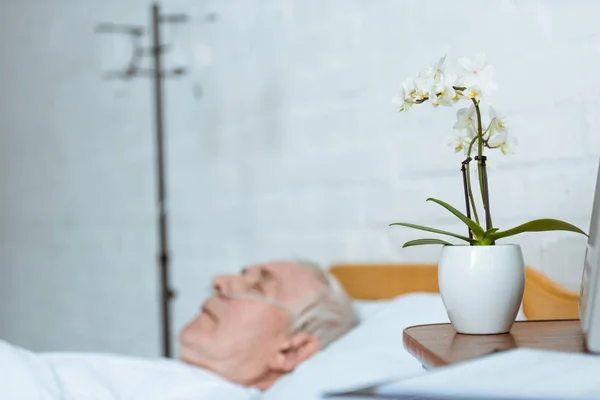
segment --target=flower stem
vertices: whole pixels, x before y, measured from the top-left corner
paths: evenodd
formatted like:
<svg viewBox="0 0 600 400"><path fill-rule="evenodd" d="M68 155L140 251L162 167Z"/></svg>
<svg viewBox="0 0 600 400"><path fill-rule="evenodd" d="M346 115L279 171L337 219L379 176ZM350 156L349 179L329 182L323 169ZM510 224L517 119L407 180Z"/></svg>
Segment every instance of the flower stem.
<svg viewBox="0 0 600 400"><path fill-rule="evenodd" d="M471 207L477 223L479 224L479 219L476 207L472 190L470 169L471 153L473 145L477 137L474 137L469 144L467 152L467 160L463 161L463 165L466 166L466 174L465 172L466 180L467 194L470 201Z"/></svg>
<svg viewBox="0 0 600 400"><path fill-rule="evenodd" d="M467 169L468 163L472 160L469 156L465 161L462 162L461 169L463 180L464 191L465 201L466 214L467 218L471 218L470 199L468 187L469 188L467 173ZM469 227L468 232L469 239L473 239L473 234Z"/></svg>
<svg viewBox="0 0 600 400"><path fill-rule="evenodd" d="M488 183L486 165L486 157L482 155L482 162L481 160L482 166L482 172L484 185L484 189L485 197L488 203L484 205L486 212L486 223L487 229L489 229L493 226L492 222L489 202L489 198Z"/></svg>
<svg viewBox="0 0 600 400"><path fill-rule="evenodd" d="M486 172L485 169L485 156L483 156L483 132L481 118L481 114L477 100L472 98L472 101L476 110L478 127L477 132L478 154L475 158L478 162L478 173L480 189L485 213L486 225L486 229L488 230L492 228L491 214L489 208L489 197Z"/></svg>
<svg viewBox="0 0 600 400"><path fill-rule="evenodd" d="M467 164L466 169L466 173L468 177L467 183L468 193L471 204L471 205L476 222L479 224L479 219L475 203L470 180L470 168L469 164Z"/></svg>
<svg viewBox="0 0 600 400"><path fill-rule="evenodd" d="M478 148L476 160L478 160L478 174L481 194L482 196L482 201L485 202L484 194L483 189L483 183L482 176L481 163L480 159L483 154L483 143L482 132L481 115L478 103L473 97L472 100L476 111L477 117L477 124L478 124L476 137L477 141Z"/></svg>

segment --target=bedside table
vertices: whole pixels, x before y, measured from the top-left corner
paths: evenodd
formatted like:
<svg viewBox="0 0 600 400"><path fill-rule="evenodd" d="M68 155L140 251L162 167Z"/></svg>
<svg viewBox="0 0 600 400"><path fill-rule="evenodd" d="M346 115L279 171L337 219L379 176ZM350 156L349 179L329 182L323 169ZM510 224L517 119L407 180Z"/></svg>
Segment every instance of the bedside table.
<svg viewBox="0 0 600 400"><path fill-rule="evenodd" d="M422 325L406 328L403 332L403 343L408 352L418 359L426 369L447 365L500 351L523 347L582 353L586 352L580 324L580 320L544 320L542 321L519 321L514 324L510 333L494 335L466 335L456 333L450 323L442 324Z"/></svg>

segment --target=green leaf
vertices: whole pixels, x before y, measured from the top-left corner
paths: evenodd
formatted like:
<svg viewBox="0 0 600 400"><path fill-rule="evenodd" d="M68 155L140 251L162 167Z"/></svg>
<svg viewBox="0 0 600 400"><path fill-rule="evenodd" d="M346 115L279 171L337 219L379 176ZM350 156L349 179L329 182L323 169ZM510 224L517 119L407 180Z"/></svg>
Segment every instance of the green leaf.
<svg viewBox="0 0 600 400"><path fill-rule="evenodd" d="M452 246L454 244L438 239L431 238L427 238L425 239L418 239L407 242L402 246L404 248L412 246L421 245L439 244L448 246Z"/></svg>
<svg viewBox="0 0 600 400"><path fill-rule="evenodd" d="M466 224L477 238L482 238L484 235L484 231L482 227L474 221L469 218L453 207L447 203L437 199L433 198L428 198L427 201L432 201L442 206L459 218L462 222Z"/></svg>
<svg viewBox="0 0 600 400"><path fill-rule="evenodd" d="M472 244L476 242L475 240L468 237L463 236L450 232L437 229L409 223L396 222L389 225L391 226L398 225L420 230L422 230L434 233L451 236L468 242Z"/></svg>
<svg viewBox="0 0 600 400"><path fill-rule="evenodd" d="M496 228L491 228L487 230L484 233L483 237L478 239L478 245L490 245L494 244L495 239L491 236L500 229Z"/></svg>
<svg viewBox="0 0 600 400"><path fill-rule="evenodd" d="M494 232L488 236L494 240L515 235L526 232L556 231L558 230L575 232L588 236L585 232L573 225L566 222L554 219L538 219L523 224L511 229L504 231Z"/></svg>
<svg viewBox="0 0 600 400"><path fill-rule="evenodd" d="M485 231L484 233L484 237L494 233L495 232L499 230L499 228L490 228L490 229Z"/></svg>

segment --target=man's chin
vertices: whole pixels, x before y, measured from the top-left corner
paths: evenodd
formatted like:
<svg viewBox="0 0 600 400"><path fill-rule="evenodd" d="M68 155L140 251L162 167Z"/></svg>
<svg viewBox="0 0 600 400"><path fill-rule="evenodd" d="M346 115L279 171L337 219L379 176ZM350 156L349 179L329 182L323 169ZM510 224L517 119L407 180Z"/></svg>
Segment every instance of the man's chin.
<svg viewBox="0 0 600 400"><path fill-rule="evenodd" d="M192 353L186 347L182 346L180 347L179 356L179 360L185 363L189 364L194 365L194 360L190 353Z"/></svg>
<svg viewBox="0 0 600 400"><path fill-rule="evenodd" d="M178 337L179 344L181 348L189 347L193 347L196 342L204 336L202 329L198 329L200 328L191 324L184 327L181 331Z"/></svg>
<svg viewBox="0 0 600 400"><path fill-rule="evenodd" d="M212 371L211 365L199 351L196 348L183 345L180 348L178 359L183 363L194 367L201 368L207 370Z"/></svg>
<svg viewBox="0 0 600 400"><path fill-rule="evenodd" d="M194 321L186 326L179 332L178 339L180 349L186 349L188 352L192 353L196 352L198 348L202 348L206 344L211 342L214 334L214 328Z"/></svg>

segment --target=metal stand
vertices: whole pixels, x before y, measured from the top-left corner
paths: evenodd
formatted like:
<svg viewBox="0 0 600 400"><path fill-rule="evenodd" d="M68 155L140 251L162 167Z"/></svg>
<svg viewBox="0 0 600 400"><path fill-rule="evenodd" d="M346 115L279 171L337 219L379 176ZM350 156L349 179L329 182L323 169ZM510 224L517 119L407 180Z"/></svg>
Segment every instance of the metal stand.
<svg viewBox="0 0 600 400"><path fill-rule="evenodd" d="M463 161L461 165L461 170L463 181L464 194L465 200L466 215L470 220L471 216L471 212L469 200L468 184L467 179L467 167L470 161L471 161L471 157L469 157ZM468 229L468 235L471 240L473 238L473 234L471 230L472 229Z"/></svg>
<svg viewBox="0 0 600 400"><path fill-rule="evenodd" d="M183 67L167 71L162 71L162 57L169 47L161 42L161 23L178 23L187 21L186 15L161 15L158 4L153 4L151 11L151 45L149 49L141 47L140 42L141 38L144 34L144 28L137 26L109 24L100 24L95 31L102 33L116 33L130 35L133 46L132 58L128 66L123 70L108 72L107 79L130 79L136 76L142 76L151 77L153 82L155 110L156 167L159 246L159 252L158 256L160 284L162 340L162 349L164 357L171 357L171 348L170 344L171 332L170 303L175 294L169 283L169 258L167 228L166 191L165 179L164 146L163 88L163 81L164 77L181 76L187 72ZM145 70L139 67L139 62L145 55L151 55L153 59L153 70Z"/></svg>

